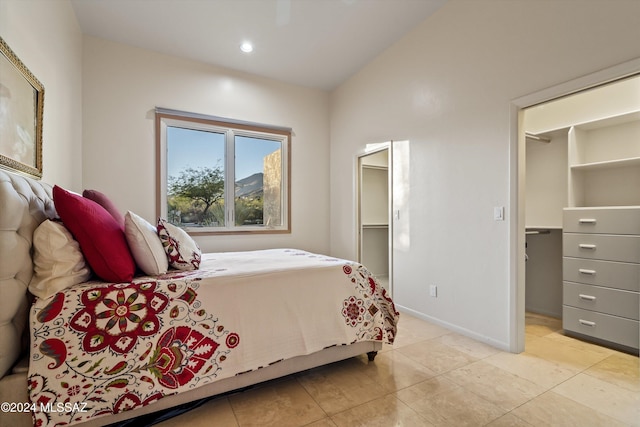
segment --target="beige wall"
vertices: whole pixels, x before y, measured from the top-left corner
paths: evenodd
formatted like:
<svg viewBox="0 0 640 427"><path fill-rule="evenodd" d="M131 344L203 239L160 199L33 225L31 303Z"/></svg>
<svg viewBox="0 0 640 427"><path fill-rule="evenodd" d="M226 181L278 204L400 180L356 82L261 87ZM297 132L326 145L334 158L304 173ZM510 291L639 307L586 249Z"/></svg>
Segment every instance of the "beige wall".
<svg viewBox="0 0 640 427"><path fill-rule="evenodd" d="M601 1L450 0L431 17L369 64L331 95L331 250L333 255L350 258L356 255L354 190L350 183L354 182L354 157L366 144L391 140L409 140L408 205L395 225L408 233L404 241L409 243L394 252L394 300L402 308L503 348L510 348L513 302L509 259L512 213L506 208L506 221L493 221L493 206L510 206L511 157L511 102L520 97L640 56L640 2L623 0ZM438 298L429 297L429 285L438 285Z"/></svg>
<svg viewBox="0 0 640 427"><path fill-rule="evenodd" d="M307 89L153 52L86 36L84 40L83 85L83 187L97 189L109 195L121 210L132 210L150 221L156 221L154 113L155 106L292 128L293 134L291 145L292 169L291 177L292 233L262 236L221 236L196 238L203 251L222 251L282 247L295 247L318 252L329 252L329 192L328 93Z"/></svg>
<svg viewBox="0 0 640 427"><path fill-rule="evenodd" d="M82 126L82 35L70 3L66 1L32 0L28 1L14 0L1 0L0 5L0 35L25 65L43 85L45 90L43 124L43 181L65 187L77 191L82 189L82 142L81 138Z"/></svg>

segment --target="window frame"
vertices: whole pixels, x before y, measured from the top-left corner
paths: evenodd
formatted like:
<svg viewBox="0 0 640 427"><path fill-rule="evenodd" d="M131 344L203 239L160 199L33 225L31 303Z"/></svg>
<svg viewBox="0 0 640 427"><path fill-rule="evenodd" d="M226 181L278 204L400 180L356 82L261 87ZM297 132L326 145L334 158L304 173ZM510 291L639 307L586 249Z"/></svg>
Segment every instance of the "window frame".
<svg viewBox="0 0 640 427"><path fill-rule="evenodd" d="M225 225L221 227L188 227L182 228L191 235L271 234L291 234L291 142L292 130L288 128L261 124L160 108L155 109L156 170L156 212L158 217L167 218L167 183L168 179L167 168L167 128L172 127L220 133L225 134L225 156L224 160L225 190L224 198L225 204ZM282 189L281 198L282 225L276 227L261 225L235 225L235 185L236 176L229 180L229 175L235 174L235 136L272 140L280 142L282 151L281 156Z"/></svg>

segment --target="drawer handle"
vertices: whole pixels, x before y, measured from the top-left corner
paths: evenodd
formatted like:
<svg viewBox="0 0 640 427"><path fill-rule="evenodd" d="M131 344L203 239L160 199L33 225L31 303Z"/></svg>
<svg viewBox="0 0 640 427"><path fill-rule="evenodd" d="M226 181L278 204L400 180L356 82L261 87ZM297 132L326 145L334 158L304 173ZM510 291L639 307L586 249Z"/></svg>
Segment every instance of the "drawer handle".
<svg viewBox="0 0 640 427"><path fill-rule="evenodd" d="M595 275L596 273L596 271L595 270L585 269L579 269L579 273L587 275Z"/></svg>
<svg viewBox="0 0 640 427"><path fill-rule="evenodd" d="M579 298L584 299L582 300L595 301L596 299L596 297L594 296L583 294L579 294Z"/></svg>
<svg viewBox="0 0 640 427"><path fill-rule="evenodd" d="M592 218L580 218L579 221L580 224L596 224L597 220Z"/></svg>
<svg viewBox="0 0 640 427"><path fill-rule="evenodd" d="M596 325L596 323L591 321L580 319L579 318L579 323L582 325L591 327L595 327Z"/></svg>
<svg viewBox="0 0 640 427"><path fill-rule="evenodd" d="M581 249L585 249L594 250L596 249L596 245L594 244L579 244L579 248Z"/></svg>

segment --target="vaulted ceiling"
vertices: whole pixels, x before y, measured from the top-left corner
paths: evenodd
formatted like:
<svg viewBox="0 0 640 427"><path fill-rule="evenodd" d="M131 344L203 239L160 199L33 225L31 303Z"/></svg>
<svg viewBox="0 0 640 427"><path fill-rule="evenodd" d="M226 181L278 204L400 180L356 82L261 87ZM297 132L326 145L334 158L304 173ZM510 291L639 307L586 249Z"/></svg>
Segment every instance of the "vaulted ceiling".
<svg viewBox="0 0 640 427"><path fill-rule="evenodd" d="M438 9L447 0L107 0L71 0L83 33L155 51L199 61L299 85L325 90L332 90ZM246 41L252 42L254 49L251 53L241 52L240 45Z"/></svg>

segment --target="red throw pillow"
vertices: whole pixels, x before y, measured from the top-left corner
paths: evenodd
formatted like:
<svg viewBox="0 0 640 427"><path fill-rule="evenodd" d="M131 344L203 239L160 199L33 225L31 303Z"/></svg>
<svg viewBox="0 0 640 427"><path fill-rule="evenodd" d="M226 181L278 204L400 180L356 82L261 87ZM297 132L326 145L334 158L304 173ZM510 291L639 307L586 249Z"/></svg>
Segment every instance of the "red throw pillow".
<svg viewBox="0 0 640 427"><path fill-rule="evenodd" d="M135 271L135 264L123 231L121 227L106 209L96 202L60 188L56 185L53 189L53 196L55 207L64 224L78 242L87 261L97 276L106 281L117 283L132 281Z"/></svg>
<svg viewBox="0 0 640 427"><path fill-rule="evenodd" d="M90 199L102 206L106 210L107 210L120 226L124 231L125 223L124 216L111 200L103 193L96 190L89 190L87 189L83 191L83 197Z"/></svg>

